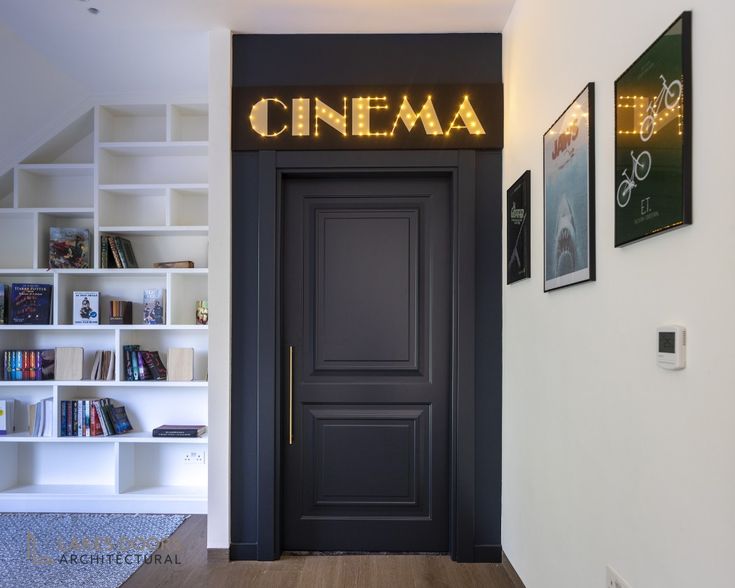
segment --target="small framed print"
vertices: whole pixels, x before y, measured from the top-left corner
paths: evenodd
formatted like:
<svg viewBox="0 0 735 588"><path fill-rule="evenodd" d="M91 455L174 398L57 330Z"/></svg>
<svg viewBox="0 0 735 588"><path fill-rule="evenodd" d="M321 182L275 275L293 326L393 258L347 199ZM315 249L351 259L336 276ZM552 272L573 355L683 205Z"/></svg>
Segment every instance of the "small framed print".
<svg viewBox="0 0 735 588"><path fill-rule="evenodd" d="M507 285L531 277L530 242L530 181L531 173L528 169L507 191L506 231L507 235Z"/></svg>
<svg viewBox="0 0 735 588"><path fill-rule="evenodd" d="M546 132L543 139L544 150L544 292L587 281L595 280L595 187L594 150L594 84L590 82Z"/></svg>

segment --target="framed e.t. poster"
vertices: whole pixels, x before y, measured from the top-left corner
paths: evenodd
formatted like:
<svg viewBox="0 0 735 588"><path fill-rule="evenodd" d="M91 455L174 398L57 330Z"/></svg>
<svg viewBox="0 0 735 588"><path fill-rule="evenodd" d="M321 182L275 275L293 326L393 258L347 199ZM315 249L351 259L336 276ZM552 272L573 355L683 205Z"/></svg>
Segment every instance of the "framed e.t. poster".
<svg viewBox="0 0 735 588"><path fill-rule="evenodd" d="M691 183L691 12L684 12L615 82L616 117L615 176L615 246L621 246L692 222Z"/></svg>

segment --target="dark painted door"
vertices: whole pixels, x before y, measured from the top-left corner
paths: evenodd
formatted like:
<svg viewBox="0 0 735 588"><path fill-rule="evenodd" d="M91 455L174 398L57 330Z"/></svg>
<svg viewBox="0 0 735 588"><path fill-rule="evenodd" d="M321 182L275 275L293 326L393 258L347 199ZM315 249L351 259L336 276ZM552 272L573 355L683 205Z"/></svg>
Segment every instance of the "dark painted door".
<svg viewBox="0 0 735 588"><path fill-rule="evenodd" d="M282 415L283 477L283 550L448 552L451 294L450 184L448 177L383 175L334 178L293 178L284 181L283 339L284 343ZM289 398L289 356L293 367L292 404Z"/></svg>

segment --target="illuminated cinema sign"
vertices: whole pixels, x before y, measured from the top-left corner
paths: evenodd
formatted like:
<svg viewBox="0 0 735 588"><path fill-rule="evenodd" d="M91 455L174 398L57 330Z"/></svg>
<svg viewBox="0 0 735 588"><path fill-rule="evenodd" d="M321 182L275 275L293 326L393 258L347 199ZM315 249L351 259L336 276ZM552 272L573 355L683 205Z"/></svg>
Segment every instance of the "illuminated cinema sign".
<svg viewBox="0 0 735 588"><path fill-rule="evenodd" d="M501 83L469 86L449 85L398 87L278 87L239 87L233 89L233 109L232 132L233 151L253 150L364 149L501 149L503 136L503 96Z"/></svg>

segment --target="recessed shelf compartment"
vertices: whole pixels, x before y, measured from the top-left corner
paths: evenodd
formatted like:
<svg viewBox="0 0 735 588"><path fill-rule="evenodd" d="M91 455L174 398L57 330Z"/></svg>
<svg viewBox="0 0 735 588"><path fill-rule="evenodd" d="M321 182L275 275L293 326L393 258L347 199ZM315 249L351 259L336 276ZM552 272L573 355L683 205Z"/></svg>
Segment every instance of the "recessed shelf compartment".
<svg viewBox="0 0 735 588"><path fill-rule="evenodd" d="M5 209L11 209L14 205L14 170L12 169L0 176L0 210Z"/></svg>
<svg viewBox="0 0 735 588"><path fill-rule="evenodd" d="M32 164L16 166L16 187L18 198L18 208L75 208L86 207L91 208L93 203L93 166L89 164Z"/></svg>
<svg viewBox="0 0 735 588"><path fill-rule="evenodd" d="M117 225L144 225L157 226L166 224L167 198L167 191L165 187L146 189L132 189L108 190L100 189L99 195L100 225L104 226Z"/></svg>
<svg viewBox="0 0 735 588"><path fill-rule="evenodd" d="M115 149L102 148L99 152L99 181L101 185L110 184L196 184L207 183L208 163L206 152L206 146L193 148L177 146L160 147L138 146Z"/></svg>
<svg viewBox="0 0 735 588"><path fill-rule="evenodd" d="M117 446L119 469L117 489L121 494L155 494L163 496L197 498L206 496L207 464L183 464L184 454L191 450L201 450L201 444L121 444Z"/></svg>
<svg viewBox="0 0 735 588"><path fill-rule="evenodd" d="M170 193L170 225L175 226L185 226L208 225L208 189L177 189L171 188Z"/></svg>
<svg viewBox="0 0 735 588"><path fill-rule="evenodd" d="M113 232L124 236L130 240L139 266L143 268L155 269L152 264L159 262L186 260L194 261L195 268L206 268L208 264L208 240L207 231L200 226L191 231L178 228L159 228L148 230L144 227L131 228L127 227L108 228ZM104 227L100 229L104 232L109 229ZM181 271L187 271L186 267ZM133 270L120 270L124 271L135 271Z"/></svg>
<svg viewBox="0 0 735 588"><path fill-rule="evenodd" d="M94 161L93 156L94 134L93 135L94 119L93 111L91 109L65 128L24 160L22 164L90 164Z"/></svg>
<svg viewBox="0 0 735 588"><path fill-rule="evenodd" d="M173 348L194 348L194 367L193 374L195 382L207 380L208 330L189 329L185 327L173 328L163 330L126 330L120 332L120 349L125 345L139 345L142 350L158 351L163 362L168 368L168 349ZM132 382L144 388L149 382ZM169 382L174 386L178 382ZM121 367L123 362L122 357L120 360ZM163 424L175 424L173 423L159 423ZM121 380L123 372L121 371Z"/></svg>
<svg viewBox="0 0 735 588"><path fill-rule="evenodd" d="M49 254L50 228L54 227L63 228L70 228L87 229L89 233L89 266L92 267L96 248L94 240L94 215L92 209L82 214L62 211L49 213L39 213L38 218L38 268L47 268L49 264Z"/></svg>
<svg viewBox="0 0 735 588"><path fill-rule="evenodd" d="M170 108L170 129L169 138L173 141L207 141L208 137L208 105L172 105Z"/></svg>
<svg viewBox="0 0 735 588"><path fill-rule="evenodd" d="M165 424L190 424L194 425L207 423L207 395L200 389L189 387L169 387L164 394L159 393L154 382L138 382L138 387L126 387L86 386L82 387L68 386L59 387L58 401L110 397L114 405L124 405L134 431L127 434L107 437L106 439L124 442L135 442L144 441L152 443L164 443L170 440L168 438L152 438L152 429ZM198 438L189 441L199 442Z"/></svg>
<svg viewBox="0 0 735 588"><path fill-rule="evenodd" d="M206 275L196 274L176 274L171 276L171 293L170 298L171 302L169 312L172 324L196 326L196 302L199 300L207 300L208 296L208 283Z"/></svg>
<svg viewBox="0 0 735 588"><path fill-rule="evenodd" d="M9 215L0 214L0 268L35 268L37 245L36 241L37 229L36 213L29 212Z"/></svg>
<svg viewBox="0 0 735 588"><path fill-rule="evenodd" d="M143 303L144 289L167 289L166 275L125 274L112 275L106 274L64 274L59 276L58 297L58 324L70 325L73 323L73 291L96 291L100 293L99 300L100 324L106 327L114 327L109 324L111 300L124 300L133 302L133 323L143 327Z"/></svg>
<svg viewBox="0 0 735 588"><path fill-rule="evenodd" d="M99 108L99 136L100 142L126 142L149 141L166 141L166 105L121 105L119 106L104 106Z"/></svg>

